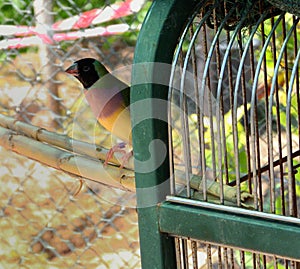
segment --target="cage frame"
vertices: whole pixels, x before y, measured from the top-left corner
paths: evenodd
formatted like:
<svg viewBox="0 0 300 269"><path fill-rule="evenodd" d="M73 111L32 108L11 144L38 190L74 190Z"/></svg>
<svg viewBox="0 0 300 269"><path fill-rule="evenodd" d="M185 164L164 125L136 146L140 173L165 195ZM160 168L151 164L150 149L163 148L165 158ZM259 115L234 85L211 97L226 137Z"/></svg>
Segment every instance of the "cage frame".
<svg viewBox="0 0 300 269"><path fill-rule="evenodd" d="M175 241L173 235L202 240L209 242L278 256L300 261L300 240L294 240L300 236L299 219L284 217L280 218L271 214L255 211L254 215L240 209L233 212L225 206L211 207L211 203L197 202L193 205L185 205L185 198L168 197L169 202L163 199L171 192L168 179L170 175L169 162L169 154L167 154L164 163L154 171L146 173L135 172L142 267L147 268L176 268ZM131 103L153 98L167 99L168 90L166 86L150 83L139 83L141 75L152 78L158 75L152 63L166 63L171 65L178 38L188 18L197 5L202 3L198 0L168 0L164 1L154 0L148 12L139 35L135 53L132 77ZM155 139L160 139L168 146L168 124L160 121L154 117L139 123L139 116L145 108L141 108L132 111L133 145L135 158L140 161L146 160L149 153L148 145ZM160 151L158 149L153 152L155 161ZM150 102L148 109L155 110ZM167 114L167 107L163 111ZM145 68L140 68L141 63Z"/></svg>

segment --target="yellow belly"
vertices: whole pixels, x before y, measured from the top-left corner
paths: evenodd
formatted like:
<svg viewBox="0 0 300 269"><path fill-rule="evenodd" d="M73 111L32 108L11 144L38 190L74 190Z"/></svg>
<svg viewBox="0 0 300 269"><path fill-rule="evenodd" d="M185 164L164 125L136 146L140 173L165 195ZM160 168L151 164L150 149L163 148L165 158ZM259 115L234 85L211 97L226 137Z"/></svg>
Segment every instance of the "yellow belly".
<svg viewBox="0 0 300 269"><path fill-rule="evenodd" d="M99 123L105 128L113 134L125 142L131 144L131 126L129 110L128 108L123 109L125 108L121 108L116 110L112 113L110 115L106 115L106 116L101 115L98 118Z"/></svg>

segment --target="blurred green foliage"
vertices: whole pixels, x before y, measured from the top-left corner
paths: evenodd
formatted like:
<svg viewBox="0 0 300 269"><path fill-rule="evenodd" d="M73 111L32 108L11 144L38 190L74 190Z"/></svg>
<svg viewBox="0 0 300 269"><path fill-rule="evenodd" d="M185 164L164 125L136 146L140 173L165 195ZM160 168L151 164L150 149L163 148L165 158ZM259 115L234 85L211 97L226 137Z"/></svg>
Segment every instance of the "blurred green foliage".
<svg viewBox="0 0 300 269"><path fill-rule="evenodd" d="M27 0L14 0L10 1L0 0L0 6L1 10L0 19L0 24L21 25L28 25L26 26L34 25L35 18L34 17L33 1ZM105 5L105 0L92 0L88 1L78 0L57 0L53 2L53 7L54 21L61 19L65 19L71 16L76 15L81 12L87 11L94 8L98 8Z"/></svg>
<svg viewBox="0 0 300 269"><path fill-rule="evenodd" d="M14 0L10 1L0 0L0 7L1 11L0 16L0 24L11 25L32 25L34 21L33 12L33 1L25 0Z"/></svg>

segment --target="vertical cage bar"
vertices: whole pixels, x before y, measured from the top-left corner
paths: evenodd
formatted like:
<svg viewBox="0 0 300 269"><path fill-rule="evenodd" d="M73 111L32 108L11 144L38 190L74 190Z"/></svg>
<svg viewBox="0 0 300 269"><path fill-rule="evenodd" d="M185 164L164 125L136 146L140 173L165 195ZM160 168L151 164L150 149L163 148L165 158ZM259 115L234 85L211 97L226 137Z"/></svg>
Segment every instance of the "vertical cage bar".
<svg viewBox="0 0 300 269"><path fill-rule="evenodd" d="M180 117L182 129L183 146L184 158L185 173L186 185L187 197L191 197L190 178L192 171L191 154L190 145L189 128L188 113L186 95L184 92L184 90L185 74L187 69L187 63L185 60L183 67L183 72L181 78L182 76L180 87Z"/></svg>
<svg viewBox="0 0 300 269"><path fill-rule="evenodd" d="M234 145L235 161L236 168L235 173L236 171L237 195L237 206L241 205L240 181L239 161L238 146L238 142L237 121L237 95L238 93L236 89L235 89L233 101L232 123L233 125L233 141ZM244 15L241 19L233 32L230 40L224 55L218 82L218 87L217 91L219 96L221 89L222 82L224 75L225 69L227 64L227 60L231 49L233 46L234 41L238 33L241 28L243 23L246 18Z"/></svg>
<svg viewBox="0 0 300 269"><path fill-rule="evenodd" d="M193 268L194 269L198 269L198 264L197 249L197 241L193 241L192 239L191 244L192 256Z"/></svg>
<svg viewBox="0 0 300 269"><path fill-rule="evenodd" d="M183 269L187 269L189 268L188 253L188 246L187 239L183 238L182 237L181 242L182 255L183 263Z"/></svg>
<svg viewBox="0 0 300 269"><path fill-rule="evenodd" d="M196 108L197 122L196 126L199 127L200 116L199 105L198 78L198 74L197 59L195 45L192 47L191 60L192 62L193 78L195 101ZM200 150L197 151L198 154L197 158L198 160L196 166L199 172L199 174L202 174L201 159L201 155ZM197 128L198 144L198 149L200 149L201 145L201 140L200 132L199 128ZM191 36L198 36L194 34L193 24L190 28L190 32Z"/></svg>
<svg viewBox="0 0 300 269"><path fill-rule="evenodd" d="M175 243L176 259L177 269L181 269L182 268L182 264L181 257L182 257L181 246L180 248L181 242L180 244L181 239L177 237L175 237Z"/></svg>
<svg viewBox="0 0 300 269"><path fill-rule="evenodd" d="M204 69L203 74L200 92L200 106L204 107L204 93L207 79L207 84L210 92L212 92L210 87L211 83L210 78L210 66L211 60L213 56L214 50L221 32L230 16L233 12L236 6L234 6L225 17L224 19L218 28L218 30L215 35L211 42L209 51L207 51L207 45L208 43L206 37L206 30L205 24L203 27L204 31L203 33L204 37L203 42L204 52L206 60ZM211 141L213 166L213 175L214 179L216 178L215 167L215 156L214 151L215 153L214 144L214 135L212 135L213 128L212 115L213 115L211 107L211 102L209 104L210 126ZM221 118L220 111L221 111L219 105L220 100L221 92L218 87L218 90L216 100L216 110L217 122L218 134L221 134L219 123L219 119ZM207 199L206 194L206 183L205 168L203 174L203 178L202 182L203 186L203 195L205 201ZM200 131L202 135L201 138L203 142L203 149L205 148L203 135L204 131L203 124L203 115L200 126ZM218 150L222 153L222 147L220 139L220 135L218 135ZM220 168L220 181L222 181L222 174L222 165ZM210 93L208 99L211 101L211 95ZM222 193L221 195L221 202L223 202ZM221 191L223 194L223 187ZM203 157L205 159L205 153Z"/></svg>
<svg viewBox="0 0 300 269"><path fill-rule="evenodd" d="M278 144L279 152L278 150L279 158L280 179L283 179L284 175L282 157L282 133L280 116L279 89L278 79L277 77L281 75L280 74L274 72L274 76L276 77L275 83L275 89L276 111L276 124L278 135ZM275 205L276 200L275 193L275 177L273 182L273 180L270 181L270 196L271 212L274 213L276 212ZM276 58L276 43L275 41L277 37L276 38L275 31L272 35L273 39L272 45L273 57L274 68L275 68ZM285 17L284 15L281 22L282 26L286 25L285 24ZM283 36L284 40L286 35L285 31L285 27L283 27ZM274 23L274 19L272 18L270 23ZM286 48L285 51L286 53ZM279 61L281 60L280 58Z"/></svg>
<svg viewBox="0 0 300 269"><path fill-rule="evenodd" d="M173 141L172 128L173 124L172 119L172 103L171 103L173 91L173 81L176 75L176 72L178 68L178 62L181 55L182 50L181 50L190 26L193 22L195 17L198 15L197 7L194 9L196 10L191 17L190 17L186 27L185 28L178 43L178 47L174 56L174 60L173 60L169 83L168 100L168 126L169 148L169 155L171 156L170 161L170 167L171 189L171 194L175 196L175 185L174 164L174 157L173 146L174 148ZM182 74L181 66L180 65L179 70ZM176 92L178 89L175 88Z"/></svg>
<svg viewBox="0 0 300 269"><path fill-rule="evenodd" d="M207 267L208 269L212 269L212 256L211 249L211 245L207 243L206 246L206 251L207 255L206 253L207 259Z"/></svg>
<svg viewBox="0 0 300 269"><path fill-rule="evenodd" d="M256 174L256 169L257 167L257 174L259 178L261 176L260 169L261 164L260 163L260 146L258 133L258 129L257 106L257 94L254 98L253 103L252 100L253 93L251 91L251 98L250 105L251 103L250 112L250 135L251 133L250 140L250 149L252 161L252 166L253 172L252 177L248 178L248 185L249 193L253 194L253 189L252 182L257 180L256 179L256 175L254 177L254 170ZM254 28L250 27L249 26L248 32L249 30L249 37L250 43L249 47L250 55L250 63L251 79L253 82L255 70L255 59L254 50L253 37L251 37L252 29ZM264 16L262 15L258 21L256 30L257 29L260 23L260 19ZM257 199L254 203L254 206L257 210ZM252 119L252 109L254 110L254 114ZM247 43L246 46L247 48Z"/></svg>
<svg viewBox="0 0 300 269"><path fill-rule="evenodd" d="M251 171L250 148L250 144L249 139L250 135L249 124L248 114L247 99L247 90L246 85L245 70L245 66L244 63L242 66L242 70L240 78L241 78L242 94L244 113L244 124L245 132L246 138L245 136L246 142L246 162L248 174L248 182L250 186L251 184L251 179L249 171ZM238 43L238 47L240 62L241 60L243 55L247 55L248 51L248 49L244 48L243 39L242 34L240 29L237 36ZM240 77L236 76L236 84L239 79L239 78Z"/></svg>
<svg viewBox="0 0 300 269"><path fill-rule="evenodd" d="M245 269L245 256L244 251L240 251L240 257L241 269Z"/></svg>
<svg viewBox="0 0 300 269"><path fill-rule="evenodd" d="M257 188L257 173L260 179L260 162L259 155L260 157L259 142L258 126L257 115L257 99L256 90L253 86L252 90L250 114L250 131L251 137L250 142L252 161L252 171L253 169L252 175L254 187L254 206L257 210L258 201ZM255 26L253 27L248 40L245 47L241 60L238 72L237 73L237 77L238 79L240 73L242 69L242 65L244 64L248 49L250 48L251 76L254 81L254 62L253 55L254 57L253 46L253 39L256 32L259 26L265 18L265 13L259 19ZM251 178L250 180L248 176L249 190L251 194L252 187L250 187L251 183ZM236 87L238 87L239 81L237 80ZM256 172L256 168L258 169Z"/></svg>
<svg viewBox="0 0 300 269"><path fill-rule="evenodd" d="M203 111L202 114L200 109L201 116L199 124L199 128L201 136L200 146L201 155L201 159L202 175L201 173L202 179L203 198L204 199L202 200L207 201L207 182L205 174L206 168L206 162L205 145L204 132ZM209 63L207 63L208 57L207 37L206 34L206 24L204 24L202 28L203 40L202 44L205 62L205 68L209 68ZM200 91L199 97L200 103L198 108L203 109L204 103L204 90L206 82L206 75L205 70L204 68L203 74Z"/></svg>
<svg viewBox="0 0 300 269"><path fill-rule="evenodd" d="M221 204L225 203L224 202L224 198L223 177L223 169L222 165L224 144L224 140L222 139L222 135L224 132L223 125L224 127L223 114L224 116L223 99L223 94L221 93L219 101L217 96L216 103L216 110L217 108L216 115L217 124L216 128L217 130L216 137L217 135L218 164L218 168L216 176L219 180L220 190L219 199ZM219 38L217 39L216 40L215 46L215 50L217 69L217 74L219 74L220 73L221 59L219 42ZM214 20L214 30L215 34L217 34L219 30L218 22L216 18L216 14L215 10L213 14Z"/></svg>
<svg viewBox="0 0 300 269"><path fill-rule="evenodd" d="M231 51L230 51L228 56L227 73L228 73L229 91L230 110L232 111L233 107L233 101L234 89L233 85L232 68ZM224 164L226 176L226 180L225 181L227 185L229 182L229 174L228 170L229 170L227 153L226 138L225 130L225 126L222 126L223 130L223 135L224 141L223 139L224 146L223 144L224 158ZM228 46L230 38L230 33L227 29L226 32L226 43ZM228 4L226 0L225 2L225 6L224 7L226 16L229 13L228 8Z"/></svg>
<svg viewBox="0 0 300 269"><path fill-rule="evenodd" d="M265 52L269 43L270 42L265 40L265 29L263 21L261 24L261 36L263 49L260 55L259 64L256 71L255 78L256 80L256 74L258 80L259 71L261 67L261 65L263 65L262 70L263 68L263 85L265 96L264 95L265 101L265 111L268 111L268 84L267 69L267 65ZM263 211L262 192L262 184L261 177L259 177L258 180L256 188L257 195L259 198L259 207L258 207L260 211ZM260 11L263 13L262 1L259 2ZM252 91L256 90L257 84L258 86L257 82L253 84L253 88ZM270 149L268 149L268 163L271 159L270 158ZM267 136L267 140L269 137L269 128L266 128ZM268 124L268 113L267 114L266 112L265 119ZM275 31L274 27L272 27L272 30ZM269 178L270 176L270 170L269 172ZM268 141L268 145L269 144L269 140Z"/></svg>
<svg viewBox="0 0 300 269"><path fill-rule="evenodd" d="M300 84L299 79L300 81L299 74L299 67L296 71L296 79L295 84L296 82L295 88L296 86L297 105L297 111L300 112L300 93L299 88L300 90ZM296 28L295 27L293 34L294 53L294 57L295 59L298 51L298 46L299 40L298 36L299 34L299 30ZM298 124L298 135L299 135L298 139L299 149L300 147L300 124ZM293 23L295 23L297 19L294 15L293 18ZM298 122L300 122L300 113L298 113Z"/></svg>
<svg viewBox="0 0 300 269"><path fill-rule="evenodd" d="M186 99L186 94L184 93L185 81L190 55L193 53L195 41L198 34L205 21L211 13L207 12L205 16L204 15L190 39L189 46L183 64L183 68L181 76L180 91L180 102L181 122L183 129L183 144L184 156L185 174L187 190L187 195L189 198L191 194L190 191L190 177L192 173L191 152L190 148L189 129L188 115Z"/></svg>
<svg viewBox="0 0 300 269"><path fill-rule="evenodd" d="M297 202L296 198L295 181L294 173L292 173L292 164L287 163L290 169L289 174L289 210L290 216L297 216ZM272 82L270 92L270 99L268 111L269 116L269 139L270 142L269 147L273 146L272 143L273 143L272 130L272 125L270 122L272 122L272 110L274 91L275 93L276 81L277 79L275 75L274 75L272 79ZM285 40L284 40L278 56L274 70L274 74L276 74L277 74L279 69L284 52L287 45L287 43L293 32L293 31L297 24L299 19L298 19L293 25L287 34ZM274 166L272 160L270 163L270 167L273 177L270 178L270 180L275 180L274 177ZM288 154L288 163L290 159L290 163L291 161L291 151L289 156ZM271 152L271 161L273 158L273 152Z"/></svg>
<svg viewBox="0 0 300 269"><path fill-rule="evenodd" d="M271 30L266 40L265 41L264 25L265 24L261 23L262 38L262 45L263 45L257 64L252 87L252 105L254 102L254 98L256 98L255 94L257 89L259 76L262 65L263 65L264 73L264 83L268 83L266 81L267 74L266 76L266 59L265 53L269 44L271 37L272 32L275 31L276 28L283 16L283 13L277 20ZM261 181L259 176L258 181L257 183L256 178L257 177L254 177L254 193L256 200L258 203L258 208L261 212L263 209L261 187ZM265 87L265 93L267 96L265 102L267 105L268 101L268 94L266 86ZM270 144L269 138L269 128L267 128L267 134L268 144ZM268 159L270 162L270 149L268 149ZM267 112L266 115L266 122L269 123L268 114ZM268 111L268 107L265 107L265 111ZM252 134L254 133L254 129L252 129ZM251 117L255 116L254 115L253 112ZM255 169L254 172L256 172ZM270 169L271 171L271 166ZM258 191L258 196L257 194Z"/></svg>
<svg viewBox="0 0 300 269"><path fill-rule="evenodd" d="M297 197L295 183L295 176L293 170L292 148L292 143L291 122L290 116L291 108L291 99L293 87L298 68L299 64L300 56L300 51L299 49L297 56L296 56L294 65L292 71L291 77L289 81L289 87L287 93L288 94L286 111L287 133L287 141L288 145L287 152L288 170L289 188L289 201L290 209L289 211L291 216L297 217L298 216L297 207ZM295 27L296 23L294 23Z"/></svg>

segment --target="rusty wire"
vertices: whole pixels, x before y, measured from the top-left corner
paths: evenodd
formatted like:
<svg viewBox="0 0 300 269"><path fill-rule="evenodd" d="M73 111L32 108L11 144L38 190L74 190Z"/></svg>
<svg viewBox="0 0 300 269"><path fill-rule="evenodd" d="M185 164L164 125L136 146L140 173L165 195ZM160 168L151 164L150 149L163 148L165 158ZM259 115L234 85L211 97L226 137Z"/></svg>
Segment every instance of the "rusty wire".
<svg viewBox="0 0 300 269"><path fill-rule="evenodd" d="M142 0L126 1L58 1L22 1L1 3L2 12L0 23L0 82L1 88L0 113L13 117L18 120L28 123L93 144L101 144L108 149L114 142L106 131L99 127L85 102L81 92L81 87L76 81L65 74L64 69L77 59L85 57L93 57L98 59L112 71L132 63L135 44L140 26L150 4ZM7 268L78 268L140 268L140 262L137 221L134 195L123 191L96 184L89 183L82 188L82 181L32 161L0 148L1 161L0 222L0 268ZM122 8L114 19L109 18L121 5ZM129 83L130 73L123 73Z"/></svg>

